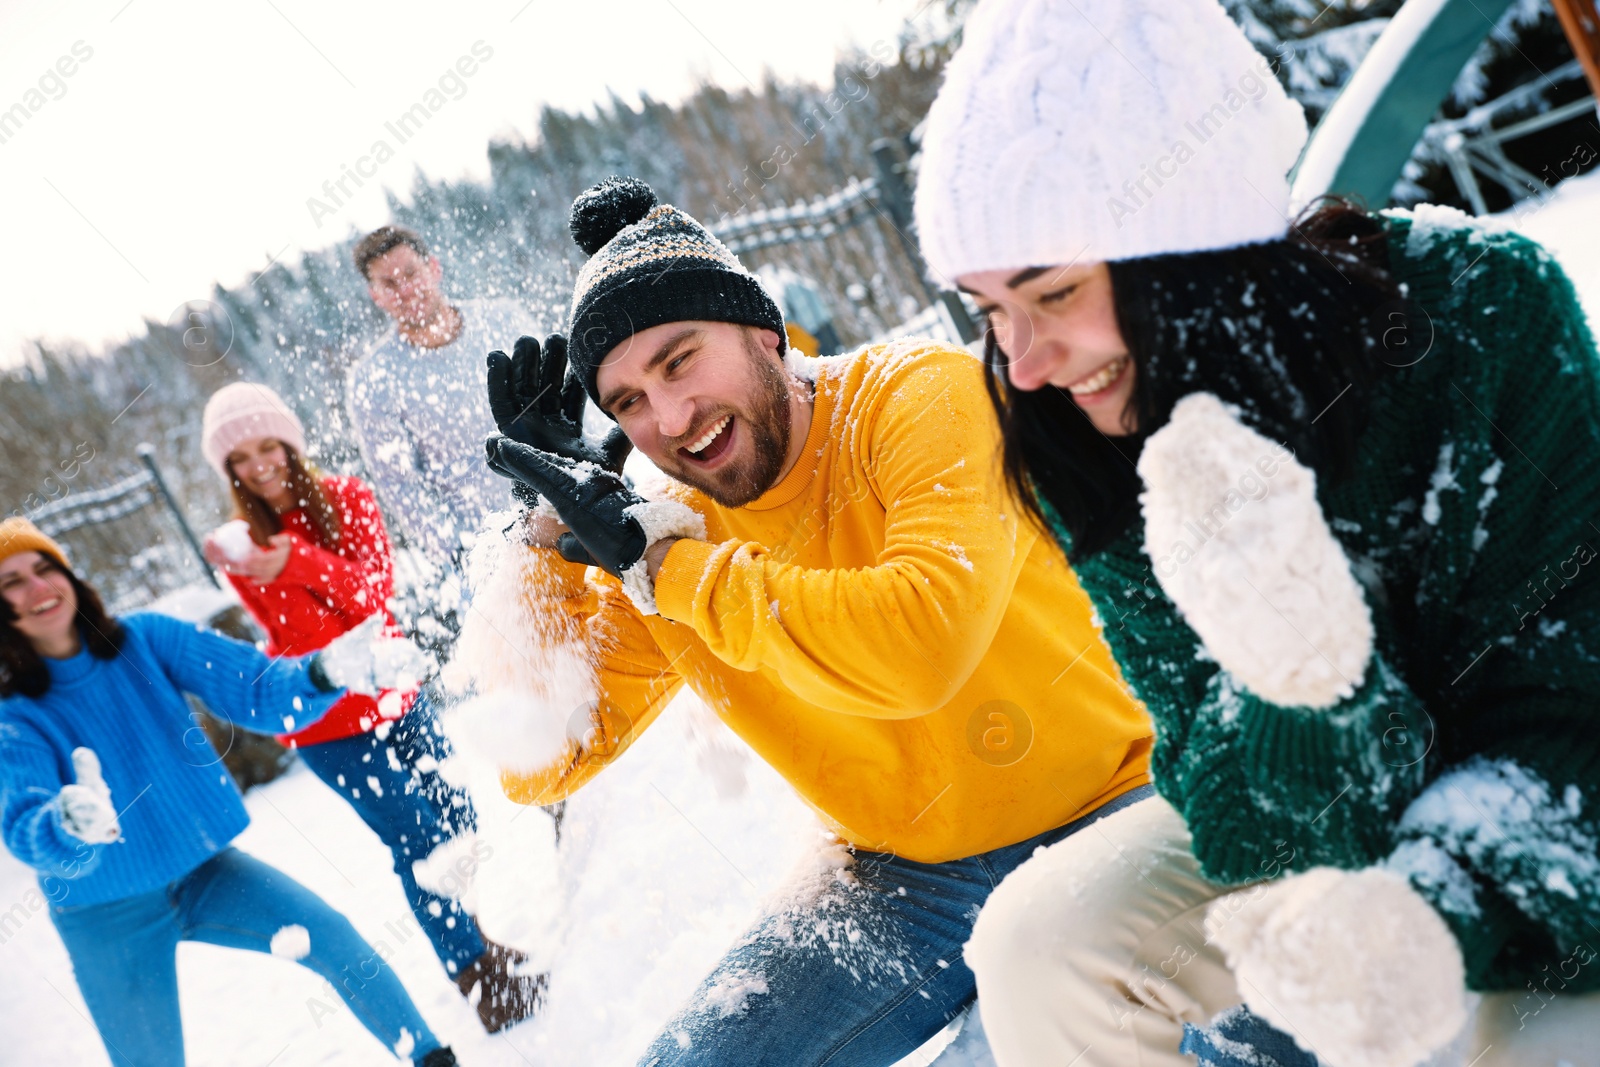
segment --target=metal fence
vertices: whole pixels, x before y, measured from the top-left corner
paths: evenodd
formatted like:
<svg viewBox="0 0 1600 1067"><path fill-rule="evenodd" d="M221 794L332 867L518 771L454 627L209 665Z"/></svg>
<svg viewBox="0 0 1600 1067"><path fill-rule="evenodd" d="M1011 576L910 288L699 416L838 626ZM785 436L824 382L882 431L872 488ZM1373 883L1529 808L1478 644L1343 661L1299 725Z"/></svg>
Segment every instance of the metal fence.
<svg viewBox="0 0 1600 1067"><path fill-rule="evenodd" d="M199 544L166 485L149 445L140 445L138 452L143 468L99 489L75 492L27 512L28 519L67 548L76 571L99 591L111 615L126 614L188 584L207 582L215 588L218 580L202 556Z"/></svg>
<svg viewBox="0 0 1600 1067"><path fill-rule="evenodd" d="M944 291L931 282L913 236L912 193L906 177L908 152L903 138L878 140L872 148L877 174L853 178L842 188L806 201L727 216L710 228L753 271L768 266L786 268L811 281L826 303L841 342L847 346L915 332L965 344L978 336L971 310L955 292Z"/></svg>
<svg viewBox="0 0 1600 1067"><path fill-rule="evenodd" d="M1472 109L1460 118L1434 121L1425 130L1416 151L1417 158L1441 162L1448 168L1461 196L1471 205L1474 214L1485 215L1490 210L1483 194L1482 181L1489 181L1505 190L1514 202L1549 197L1555 184L1593 163L1595 150L1585 142L1572 156L1537 175L1516 164L1506 155L1503 145L1579 117L1596 114L1597 96L1587 95L1539 113L1527 114L1550 89L1583 80L1585 71L1580 60L1576 59Z"/></svg>
<svg viewBox="0 0 1600 1067"><path fill-rule="evenodd" d="M206 625L241 640L256 641L262 634L231 595L214 595L221 587L158 467L151 446L143 443L137 449L142 468L102 488L72 493L25 513L32 522L67 548L75 572L98 591L113 617L150 607ZM185 695L214 752L198 745L192 755L222 763L242 790L274 779L290 765L293 755L269 737L246 732L214 714L193 695Z"/></svg>

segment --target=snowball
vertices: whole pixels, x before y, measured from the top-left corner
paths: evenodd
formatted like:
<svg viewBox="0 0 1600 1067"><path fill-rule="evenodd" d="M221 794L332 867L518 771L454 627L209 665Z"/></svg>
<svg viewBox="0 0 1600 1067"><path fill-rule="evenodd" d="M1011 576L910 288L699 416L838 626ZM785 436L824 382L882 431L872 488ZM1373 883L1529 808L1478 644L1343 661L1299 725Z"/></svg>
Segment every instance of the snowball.
<svg viewBox="0 0 1600 1067"><path fill-rule="evenodd" d="M590 719L579 712L595 704L598 679L584 628L547 603L537 602L537 591L553 579L549 567L567 565L550 561L549 555L510 541L500 532L511 517L504 513L489 518L485 535L479 538L468 558L468 576L474 591L454 656L441 678L456 699L445 715L447 730L457 745L506 772L539 771L566 757L575 738L569 736L569 723L587 728Z"/></svg>
<svg viewBox="0 0 1600 1067"><path fill-rule="evenodd" d="M478 913L474 879L479 868L477 834L467 832L451 838L436 846L424 859L413 862L412 868L417 884L423 889L433 894L460 902L469 915Z"/></svg>
<svg viewBox="0 0 1600 1067"><path fill-rule="evenodd" d="M403 713L403 694L398 690L389 690L381 694L377 702L380 714L387 719L399 718Z"/></svg>
<svg viewBox="0 0 1600 1067"><path fill-rule="evenodd" d="M241 519L236 519L223 524L212 535L213 539L230 561L236 563L243 563L249 560L258 550L251 534L249 523Z"/></svg>
<svg viewBox="0 0 1600 1067"><path fill-rule="evenodd" d="M270 951L273 956L293 961L304 959L310 952L310 938L306 928L297 924L283 926L270 939Z"/></svg>
<svg viewBox="0 0 1600 1067"><path fill-rule="evenodd" d="M413 690L435 670L434 657L403 637L393 637L386 634L387 620L382 613L375 613L357 626L336 638L318 653L323 671L331 681L354 692L375 695L386 689Z"/></svg>
<svg viewBox="0 0 1600 1067"><path fill-rule="evenodd" d="M795 917L817 910L819 906L839 892L853 891L860 884L853 869L857 858L849 845L832 832L824 830L820 834L815 847L803 853L783 881L762 901L761 912L766 915Z"/></svg>

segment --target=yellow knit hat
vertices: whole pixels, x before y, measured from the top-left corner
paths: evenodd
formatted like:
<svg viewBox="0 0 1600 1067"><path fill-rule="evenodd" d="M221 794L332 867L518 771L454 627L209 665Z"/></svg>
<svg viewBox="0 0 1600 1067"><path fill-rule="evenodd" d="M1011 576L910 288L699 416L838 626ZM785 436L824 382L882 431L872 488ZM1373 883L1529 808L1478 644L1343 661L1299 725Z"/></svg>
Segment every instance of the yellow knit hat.
<svg viewBox="0 0 1600 1067"><path fill-rule="evenodd" d="M37 551L51 557L64 568L71 569L65 549L57 542L42 532L30 520L13 515L0 522L0 561L24 551Z"/></svg>

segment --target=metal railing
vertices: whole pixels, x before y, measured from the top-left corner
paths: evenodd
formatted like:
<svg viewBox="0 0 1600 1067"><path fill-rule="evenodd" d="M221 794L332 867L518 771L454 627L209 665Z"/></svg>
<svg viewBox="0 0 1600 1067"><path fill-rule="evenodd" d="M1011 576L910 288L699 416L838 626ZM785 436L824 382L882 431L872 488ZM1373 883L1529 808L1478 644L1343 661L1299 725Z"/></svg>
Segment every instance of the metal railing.
<svg viewBox="0 0 1600 1067"><path fill-rule="evenodd" d="M878 184L875 178L860 179L852 178L845 187L831 194L792 204L732 216L724 222L711 226L712 232L737 255L800 241L823 240L874 217L879 193Z"/></svg>
<svg viewBox="0 0 1600 1067"><path fill-rule="evenodd" d="M26 517L46 534L63 542L73 557L74 566L106 597L108 610L119 615L135 609L172 590L176 581L200 578L219 588L215 573L202 554L200 544L162 476L150 445L142 443L137 449L143 468L100 488L74 492L26 512ZM174 544L170 536L175 530L179 543ZM199 567L195 575L190 560Z"/></svg>
<svg viewBox="0 0 1600 1067"><path fill-rule="evenodd" d="M866 178L852 177L845 186L831 193L788 204L728 216L708 228L738 256L804 243L822 242L873 221L893 232L892 242L911 267L924 307L876 336L900 336L908 322L939 322L962 343L970 343L980 334L970 310L957 293L931 283L928 268L913 237L912 191L906 179L908 146L903 138L882 138L871 146L877 173Z"/></svg>
<svg viewBox="0 0 1600 1067"><path fill-rule="evenodd" d="M1424 130L1417 151L1419 158L1440 161L1448 168L1461 196L1470 203L1475 215L1489 214L1480 177L1503 187L1514 201L1549 196L1553 185L1507 158L1503 145L1582 115L1596 113L1597 100L1593 94L1503 126L1494 125L1503 119L1523 112L1536 103L1537 96L1550 88L1585 77L1582 64L1576 59L1473 109L1461 118L1431 122Z"/></svg>

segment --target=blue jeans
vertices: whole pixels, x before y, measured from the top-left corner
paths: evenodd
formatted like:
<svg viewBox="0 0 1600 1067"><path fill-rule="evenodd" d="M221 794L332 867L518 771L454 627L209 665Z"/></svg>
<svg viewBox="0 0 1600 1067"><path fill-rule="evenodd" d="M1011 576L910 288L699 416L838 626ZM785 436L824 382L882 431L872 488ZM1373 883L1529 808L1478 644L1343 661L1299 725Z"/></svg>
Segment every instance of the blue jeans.
<svg viewBox="0 0 1600 1067"><path fill-rule="evenodd" d="M1223 1012L1205 1028L1186 1024L1180 1051L1196 1055L1198 1067L1319 1067L1317 1058L1299 1048L1290 1036L1278 1030L1242 1005Z"/></svg>
<svg viewBox="0 0 1600 1067"><path fill-rule="evenodd" d="M1014 845L954 861L927 865L891 855L858 851L842 879L824 879L759 922L732 949L640 1059L641 1067L737 1065L886 1067L908 1056L976 999L976 978L963 961L963 949L980 909L1001 880L1035 853L1103 817L1153 794L1149 786L1122 795L1083 818Z"/></svg>
<svg viewBox="0 0 1600 1067"><path fill-rule="evenodd" d="M181 1067L185 1063L176 966L176 945L185 940L268 953L273 936L286 926L299 925L309 933L310 952L298 961L327 980L354 1015L388 1050L409 1033L418 1058L440 1046L393 971L341 913L282 872L230 846L165 888L108 903L51 909L51 917L69 953L77 982L115 1067ZM279 1010L294 1010L298 1005L283 1004Z"/></svg>
<svg viewBox="0 0 1600 1067"><path fill-rule="evenodd" d="M482 955L487 947L472 917L455 900L427 892L417 884L411 864L426 857L436 846L461 832L476 829L475 813L465 792L449 785L438 773L436 766L451 752L430 702L420 694L406 715L392 723L384 738L375 731L298 748L301 760L348 803L390 851L409 906L448 974L454 976ZM425 756L434 762L427 771L418 768L417 762Z"/></svg>

